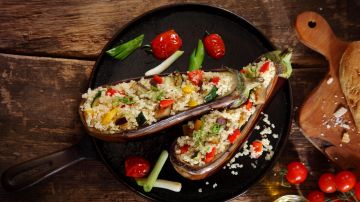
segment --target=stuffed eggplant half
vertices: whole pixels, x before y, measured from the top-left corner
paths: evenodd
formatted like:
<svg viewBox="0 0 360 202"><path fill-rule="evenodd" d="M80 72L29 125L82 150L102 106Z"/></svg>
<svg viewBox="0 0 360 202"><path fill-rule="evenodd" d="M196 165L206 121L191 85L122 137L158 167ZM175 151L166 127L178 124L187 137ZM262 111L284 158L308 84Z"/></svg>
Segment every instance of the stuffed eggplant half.
<svg viewBox="0 0 360 202"><path fill-rule="evenodd" d="M290 62L291 52L287 50L283 52L277 51L266 54L257 62L249 65L241 69L239 76L241 81L240 86L242 93L238 100L234 102L232 108L220 110L214 110L194 120L188 121L187 125L183 125L183 136L178 137L172 146L170 160L177 172L183 176L190 179L195 180L203 179L212 174L225 165L227 161L231 159L233 155L242 144L255 124L260 113L271 96L276 91L276 87L281 83L277 77L289 78L291 71L291 66Z"/></svg>
<svg viewBox="0 0 360 202"><path fill-rule="evenodd" d="M86 93L82 95L83 100L79 109L81 120L90 134L98 138L108 141L122 141L141 137L164 129L191 117L199 115L214 109L222 108L230 104L236 97L235 92L238 85L238 77L235 72L225 69L220 70L211 72L205 72L201 70L196 70L185 73L173 73L166 75L156 75L152 77L143 77L124 81L108 86L101 86L95 89L89 89Z"/></svg>

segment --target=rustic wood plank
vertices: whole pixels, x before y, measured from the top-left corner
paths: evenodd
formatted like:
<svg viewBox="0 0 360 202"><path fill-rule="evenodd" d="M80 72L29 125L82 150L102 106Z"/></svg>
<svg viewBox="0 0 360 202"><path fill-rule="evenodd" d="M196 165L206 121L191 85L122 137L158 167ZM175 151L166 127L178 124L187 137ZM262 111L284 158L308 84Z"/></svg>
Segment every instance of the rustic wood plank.
<svg viewBox="0 0 360 202"><path fill-rule="evenodd" d="M0 148L0 164L2 169L10 162L3 162L4 158L10 159L15 163L66 147L78 141L82 134L81 124L78 120L77 115L77 109L80 98L78 95L85 90L91 70L93 62L73 60L53 59L38 57L27 57L12 55L0 54L1 61L0 66L0 94L1 98L0 113L0 126L2 133L1 140L4 144Z"/></svg>
<svg viewBox="0 0 360 202"><path fill-rule="evenodd" d="M4 171L8 166L62 149L74 144L84 135L77 113L77 108L80 98L80 94L86 90L87 82L93 63L88 61L12 55L6 54L0 54L0 98L1 102L0 109L0 152L0 174ZM88 160L75 165L37 185L18 194L19 193L6 193L1 187L0 192L0 201L134 201L146 201L132 192L113 177L101 162ZM310 168L311 172L309 179L304 185L305 192L316 187L316 178L322 172L333 168L324 156L319 152L302 136L297 125L293 123L291 134L283 154L275 166L273 171L269 171L262 182L256 184L244 195L239 197L233 201L267 201L285 194L296 194L295 188L285 188L279 186L280 179L278 175L274 176L282 167L291 161L300 160ZM295 106L301 103L301 99L305 97L326 71L322 68L295 69L291 82L294 92Z"/></svg>
<svg viewBox="0 0 360 202"><path fill-rule="evenodd" d="M13 1L0 1L0 10L0 52L30 55L39 55L72 58L82 58L95 60L102 48L118 29L139 15L154 8L172 3L188 2L183 0L145 1L138 0L122 1L89 1L85 3L81 0L67 1L25 1L15 0ZM222 7L244 17L257 27L278 47L292 47L297 50L294 54L294 63L305 65L314 65L325 66L326 62L323 57L315 53L304 46L297 40L293 27L293 22L298 13L308 10L317 11L327 19L337 35L344 40L355 40L360 38L360 18L358 14L360 4L357 0L337 1L331 1L321 0L317 1L307 0L285 1L281 0L265 1L243 1L232 0L228 1L216 0L199 0L195 2Z"/></svg>

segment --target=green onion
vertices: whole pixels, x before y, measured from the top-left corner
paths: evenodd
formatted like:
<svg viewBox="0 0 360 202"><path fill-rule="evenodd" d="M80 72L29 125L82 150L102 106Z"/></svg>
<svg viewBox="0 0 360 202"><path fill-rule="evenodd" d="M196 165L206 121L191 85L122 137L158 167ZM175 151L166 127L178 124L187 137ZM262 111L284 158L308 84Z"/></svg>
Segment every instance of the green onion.
<svg viewBox="0 0 360 202"><path fill-rule="evenodd" d="M159 74L164 71L181 56L184 52L185 51L181 51L177 50L171 56L165 60L160 64L152 69L151 69L145 73L145 76L156 75L154 74Z"/></svg>
<svg viewBox="0 0 360 202"><path fill-rule="evenodd" d="M144 34L141 35L127 42L115 47L111 49L106 51L106 53L116 59L121 60L125 59L128 56L138 48L141 47L144 38Z"/></svg>
<svg viewBox="0 0 360 202"><path fill-rule="evenodd" d="M117 97L117 100L125 104L133 104L136 102L132 100L131 101L131 97L126 97L120 98L122 97Z"/></svg>
<svg viewBox="0 0 360 202"><path fill-rule="evenodd" d="M157 179L159 174L167 159L169 154L168 153L166 150L163 150L158 159L154 167L148 177L143 187L145 192L150 192L154 185Z"/></svg>
<svg viewBox="0 0 360 202"><path fill-rule="evenodd" d="M198 69L200 69L204 59L205 53L204 46L201 40L199 39L197 48L193 51L190 57L189 67L188 71L192 71Z"/></svg>
<svg viewBox="0 0 360 202"><path fill-rule="evenodd" d="M216 86L213 86L213 87L210 91L204 98L205 102L209 102L215 99L217 95L217 93L216 93L218 89Z"/></svg>
<svg viewBox="0 0 360 202"><path fill-rule="evenodd" d="M182 187L182 184L179 182L170 181L161 179L157 179L155 182L153 187L161 188L170 190L176 192L180 192ZM137 178L136 181L137 185L141 186L145 186L144 185L147 180L146 178Z"/></svg>

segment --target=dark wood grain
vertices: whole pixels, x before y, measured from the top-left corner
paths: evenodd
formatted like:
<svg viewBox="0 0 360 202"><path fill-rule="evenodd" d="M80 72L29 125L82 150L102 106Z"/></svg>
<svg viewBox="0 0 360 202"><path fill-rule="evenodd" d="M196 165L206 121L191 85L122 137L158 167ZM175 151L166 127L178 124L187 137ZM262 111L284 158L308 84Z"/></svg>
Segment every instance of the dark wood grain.
<svg viewBox="0 0 360 202"><path fill-rule="evenodd" d="M80 0L66 1L14 1L0 1L0 51L10 53L30 55L40 55L57 57L78 58L95 60L103 47L119 28L141 14L154 8L172 3L180 3L189 1L173 0L151 1L132 0L128 1L89 1L85 3ZM228 1L216 0L191 1L222 7L242 16L247 19L258 28L278 47L292 47L297 50L294 55L294 63L306 65L324 65L325 60L318 55L312 56L314 52L306 48L296 39L296 35L293 29L293 25L296 15L301 12L308 10L316 11L323 15L330 23L337 35L341 38L353 40L360 35L360 20L357 14L359 6L359 2L355 0L339 1L329 1L321 0L317 1L307 0L286 1L282 0L266 1L243 1L232 0Z"/></svg>
<svg viewBox="0 0 360 202"><path fill-rule="evenodd" d="M0 174L11 165L69 147L77 142L84 134L77 112L81 92L85 92L90 72L96 58L105 44L119 28L137 16L153 8L171 3L186 2L169 0L151 1L92 1L84 2L79 0L67 1L0 1L0 155ZM343 1L277 0L237 1L203 0L198 2L222 7L244 17L257 27L278 47L294 47L294 74L290 80L293 88L295 111L302 103L310 91L319 83L326 73L327 62L322 56L305 47L297 40L293 26L296 15L305 10L317 11L325 17L338 37L349 42L360 38L360 2L353 0ZM87 160L75 165L35 186L19 193L7 193L0 187L0 201L145 201L115 179L100 162ZM283 153L273 170L268 172L263 181L256 184L245 194L233 201L270 201L281 195L297 193L295 188L286 188L279 186L280 180L278 171L291 161L301 160L310 170L310 177L301 187L304 193L317 188L316 180L322 171L334 171L334 166L304 138L294 120L290 136Z"/></svg>

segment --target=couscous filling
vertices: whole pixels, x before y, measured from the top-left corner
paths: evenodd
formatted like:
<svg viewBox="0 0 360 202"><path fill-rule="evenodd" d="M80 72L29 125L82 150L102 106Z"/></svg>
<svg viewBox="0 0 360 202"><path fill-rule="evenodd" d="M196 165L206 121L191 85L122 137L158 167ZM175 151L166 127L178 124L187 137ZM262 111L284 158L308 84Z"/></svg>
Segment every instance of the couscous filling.
<svg viewBox="0 0 360 202"><path fill-rule="evenodd" d="M162 76L156 75L152 78L142 78L137 81L133 80L106 87L99 87L95 89L88 89L88 92L81 96L86 101L79 107L84 114L84 118L88 127L93 127L100 131L110 134L135 129L140 126L145 125L149 125L161 119L211 101L218 97L225 96L229 94L235 89L234 85L236 78L233 73L227 71L221 72L205 72L201 70L194 70L186 74L174 73L167 76Z"/></svg>
<svg viewBox="0 0 360 202"><path fill-rule="evenodd" d="M190 121L185 125L183 126L184 134L183 136L178 137L175 151L179 159L188 164L202 166L212 161L217 154L225 152L229 146L235 142L241 135L241 129L249 119L255 112L257 105L263 103L260 101L263 92L265 92L270 83L275 77L276 73L274 64L269 60L264 59L255 64L251 64L243 68L240 72L245 79L255 80L259 83L249 91L248 100L243 104L237 108L233 109L217 110L212 111L209 113L196 120Z"/></svg>

